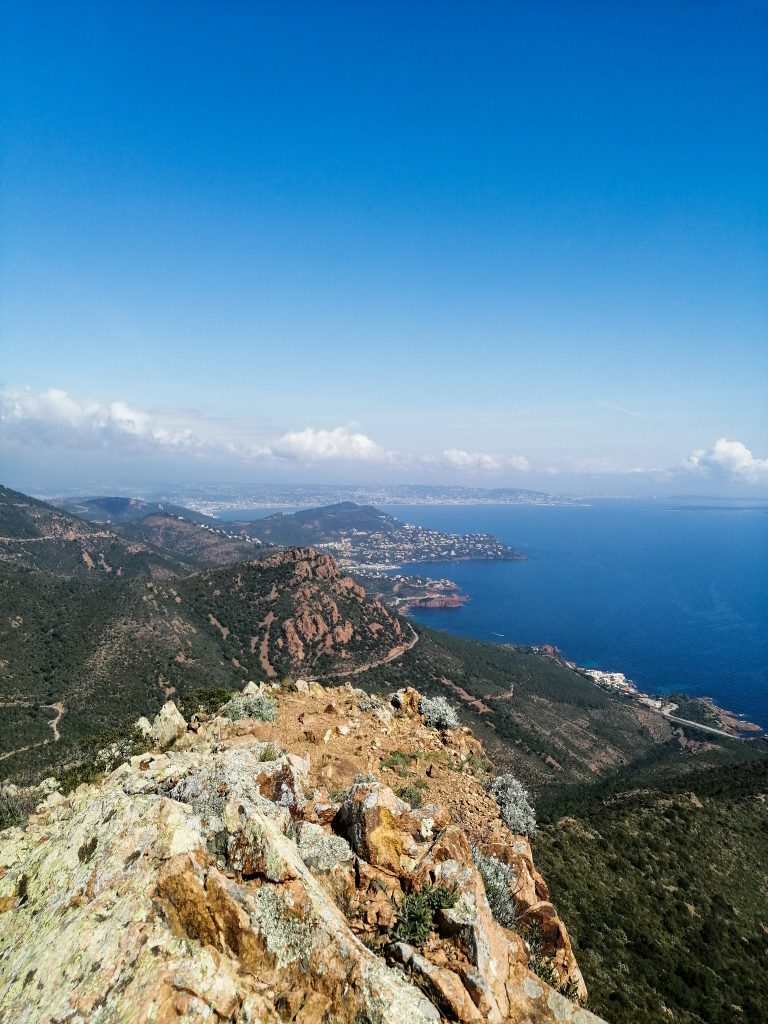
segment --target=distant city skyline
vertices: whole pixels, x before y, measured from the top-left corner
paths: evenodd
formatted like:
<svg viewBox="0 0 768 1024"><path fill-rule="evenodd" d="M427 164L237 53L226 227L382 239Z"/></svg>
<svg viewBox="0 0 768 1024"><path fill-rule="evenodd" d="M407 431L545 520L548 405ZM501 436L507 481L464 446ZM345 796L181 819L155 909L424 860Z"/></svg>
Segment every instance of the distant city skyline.
<svg viewBox="0 0 768 1024"><path fill-rule="evenodd" d="M768 496L768 67L768 11L761 3L428 3L184 5L31 2L2 13L4 160L1 174L0 457L3 483L38 491L101 481L139 489L161 483L414 483L531 488L558 494Z"/></svg>

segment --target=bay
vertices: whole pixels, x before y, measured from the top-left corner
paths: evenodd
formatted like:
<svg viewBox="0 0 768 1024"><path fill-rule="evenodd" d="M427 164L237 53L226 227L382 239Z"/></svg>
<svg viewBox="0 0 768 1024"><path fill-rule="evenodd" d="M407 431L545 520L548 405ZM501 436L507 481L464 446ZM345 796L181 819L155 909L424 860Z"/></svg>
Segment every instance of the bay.
<svg viewBox="0 0 768 1024"><path fill-rule="evenodd" d="M646 692L666 693L675 690L712 697L718 704L768 727L768 512L758 507L716 509L705 507L679 509L674 501L596 501L588 506L385 506L387 511L406 521L454 533L489 532L527 555L526 562L451 562L405 566L400 570L453 579L472 599L459 610L416 610L413 619L430 627L489 641L530 645L549 643L558 647L565 657L585 667L622 671Z"/></svg>
<svg viewBox="0 0 768 1024"><path fill-rule="evenodd" d="M560 648L564 656L586 667L622 671L644 691L664 693L679 690L712 697L718 704L768 726L768 514L759 509L735 510L689 509L678 511L669 503L599 502L587 507L487 506L403 507L387 509L400 518L452 532L490 531L528 556L524 562L457 562L403 567L455 580L472 599L460 610L416 611L413 617L428 626L489 641L528 644L550 643Z"/></svg>

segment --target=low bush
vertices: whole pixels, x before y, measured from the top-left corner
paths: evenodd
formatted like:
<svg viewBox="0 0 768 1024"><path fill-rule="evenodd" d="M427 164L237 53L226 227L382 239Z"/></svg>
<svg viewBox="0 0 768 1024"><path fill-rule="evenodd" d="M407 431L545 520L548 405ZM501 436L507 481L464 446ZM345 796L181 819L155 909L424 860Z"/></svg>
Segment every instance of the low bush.
<svg viewBox="0 0 768 1024"><path fill-rule="evenodd" d="M493 856L487 856L475 847L472 852L475 864L481 876L490 908L495 920L505 928L518 929L520 918L516 910L514 898L516 878L512 867Z"/></svg>
<svg viewBox="0 0 768 1024"><path fill-rule="evenodd" d="M232 691L219 687L211 686L198 688L183 696L177 703L178 708L183 717L188 720L195 714L202 712L206 714L214 714L220 707L228 702L233 696Z"/></svg>
<svg viewBox="0 0 768 1024"><path fill-rule="evenodd" d="M529 794L518 780L512 774L504 774L497 777L491 785L490 792L497 803L503 820L514 834L525 835L532 835L536 829L536 821L534 809L529 801Z"/></svg>
<svg viewBox="0 0 768 1024"><path fill-rule="evenodd" d="M436 910L454 907L458 898L457 886L428 886L424 889L403 895L399 903L394 903L397 914L397 921L392 932L393 939L417 946L422 945L429 935L434 925L434 914Z"/></svg>
<svg viewBox="0 0 768 1024"><path fill-rule="evenodd" d="M380 762L382 768L389 768L393 769L403 778L407 778L410 772L411 763L416 760L416 755L399 750L394 750L389 754L382 758Z"/></svg>
<svg viewBox="0 0 768 1024"><path fill-rule="evenodd" d="M257 694L252 696L235 696L222 707L220 713L232 721L237 721L249 718L273 723L276 719L277 709L275 702L262 694Z"/></svg>
<svg viewBox="0 0 768 1024"><path fill-rule="evenodd" d="M460 723L457 714L445 697L437 696L435 697L422 697L420 701L420 711L423 716L428 727L444 730L458 728Z"/></svg>
<svg viewBox="0 0 768 1024"><path fill-rule="evenodd" d="M38 795L20 789L16 794L0 790L0 831L15 826L25 827L29 816L38 802L43 798Z"/></svg>
<svg viewBox="0 0 768 1024"><path fill-rule="evenodd" d="M426 782L422 779L416 779L406 785L401 787L396 791L396 795L407 803L413 808L421 807L423 802L423 790L427 788Z"/></svg>

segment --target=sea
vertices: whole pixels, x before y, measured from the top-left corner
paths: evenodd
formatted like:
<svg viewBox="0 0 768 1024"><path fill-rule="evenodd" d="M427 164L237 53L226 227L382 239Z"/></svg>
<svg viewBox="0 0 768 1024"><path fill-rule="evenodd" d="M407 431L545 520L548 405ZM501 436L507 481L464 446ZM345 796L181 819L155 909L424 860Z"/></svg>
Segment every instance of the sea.
<svg viewBox="0 0 768 1024"><path fill-rule="evenodd" d="M711 698L718 704L768 728L768 508L752 505L690 505L684 499L657 501L602 500L579 506L498 505L386 506L384 510L406 521L452 533L490 532L527 556L525 561L449 562L401 566L400 571L454 580L471 599L458 610L415 610L412 618L432 628L493 642L532 645L547 643L559 648L564 657L584 667L623 672L644 692L665 693L677 690Z"/></svg>

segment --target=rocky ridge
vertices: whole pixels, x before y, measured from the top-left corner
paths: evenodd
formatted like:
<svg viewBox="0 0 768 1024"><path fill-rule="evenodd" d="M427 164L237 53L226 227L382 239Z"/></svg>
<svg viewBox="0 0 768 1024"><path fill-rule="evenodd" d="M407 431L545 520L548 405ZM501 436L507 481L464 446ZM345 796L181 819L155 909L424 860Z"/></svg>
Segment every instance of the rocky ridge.
<svg viewBox="0 0 768 1024"><path fill-rule="evenodd" d="M188 724L169 702L153 722L141 721L149 749L130 758L96 784L82 785L66 796L49 782L27 828L10 828L0 835L0 1019L23 1024L106 1022L326 1022L419 1024L432 1021L596 1022L596 1017L552 988L529 968L530 953L522 932L508 930L494 921L471 847L510 866L516 882L512 896L519 921L536 922L547 949L553 980L586 994L566 930L548 899L546 886L534 866L527 838L510 834L484 784L487 767L481 746L465 728L440 732L423 724L417 691L403 689L387 701L346 686L334 690L300 680L293 686L248 685L244 697L276 704L275 722L194 715ZM402 924L408 899L439 895L427 934L408 942Z"/></svg>

